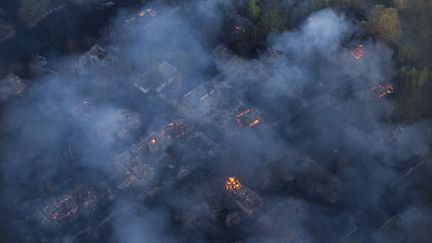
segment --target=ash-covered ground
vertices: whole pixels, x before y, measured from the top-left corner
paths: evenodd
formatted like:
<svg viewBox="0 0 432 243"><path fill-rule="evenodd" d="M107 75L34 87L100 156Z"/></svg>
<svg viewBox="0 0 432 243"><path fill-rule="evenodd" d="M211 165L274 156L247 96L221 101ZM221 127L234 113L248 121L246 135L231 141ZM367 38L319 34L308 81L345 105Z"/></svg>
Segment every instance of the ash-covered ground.
<svg viewBox="0 0 432 243"><path fill-rule="evenodd" d="M102 36L83 53L72 55L55 54L47 58L40 56L32 65L32 73L27 79L11 72L2 79L1 157L2 163L2 242L111 242L131 243L146 242L305 242L366 242L370 243L429 242L428 231L432 225L431 208L429 137L429 121L399 123L392 95L398 91L394 83L395 71L392 48L362 33L362 28L341 10L325 9L310 14L289 31L270 33L264 42L245 44L243 38L254 34L247 20L237 14L241 1L210 0L181 3L144 3L138 8L121 7L107 22Z"/></svg>

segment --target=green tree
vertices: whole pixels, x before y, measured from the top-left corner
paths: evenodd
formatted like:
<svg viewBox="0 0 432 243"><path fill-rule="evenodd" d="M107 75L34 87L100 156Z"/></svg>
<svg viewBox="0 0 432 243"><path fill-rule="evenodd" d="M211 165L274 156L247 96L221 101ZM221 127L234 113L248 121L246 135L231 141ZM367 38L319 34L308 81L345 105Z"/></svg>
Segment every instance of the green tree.
<svg viewBox="0 0 432 243"><path fill-rule="evenodd" d="M404 44L406 45L401 45L399 48L399 52L397 57L399 62L406 63L413 63L418 60L420 56L420 52L418 48L410 44Z"/></svg>
<svg viewBox="0 0 432 243"><path fill-rule="evenodd" d="M402 10L407 8L408 6L408 4L409 0L393 0L393 3L395 7L399 10Z"/></svg>
<svg viewBox="0 0 432 243"><path fill-rule="evenodd" d="M273 31L277 31L283 29L284 25L284 19L282 15L282 12L278 9L271 9L264 11L260 18L259 22L259 26L266 32Z"/></svg>
<svg viewBox="0 0 432 243"><path fill-rule="evenodd" d="M248 10L248 14L251 19L255 20L259 17L261 10L259 6L257 5L256 0L251 0L249 1Z"/></svg>
<svg viewBox="0 0 432 243"><path fill-rule="evenodd" d="M398 13L397 9L393 8L387 8L382 5L376 5L371 12L369 17L368 24L368 30L382 40L389 43L394 43L398 41L401 35L401 30Z"/></svg>
<svg viewBox="0 0 432 243"><path fill-rule="evenodd" d="M428 114L432 111L432 107L424 104L430 104L431 100L430 94L431 90L431 85L430 81L431 77L431 72L429 68L425 67L418 69L414 67L409 67L405 66L407 67L402 67L399 71L398 79L401 92L399 96L399 103L402 110L406 119L411 120L417 119Z"/></svg>
<svg viewBox="0 0 432 243"><path fill-rule="evenodd" d="M403 80L409 87L410 88L424 88L427 83L427 82L431 77L431 73L429 68L428 67L424 67L420 69L419 69L412 67L402 67L399 71L399 75Z"/></svg>
<svg viewBox="0 0 432 243"><path fill-rule="evenodd" d="M329 0L313 0L308 2L308 12L311 12L319 10L329 5Z"/></svg>

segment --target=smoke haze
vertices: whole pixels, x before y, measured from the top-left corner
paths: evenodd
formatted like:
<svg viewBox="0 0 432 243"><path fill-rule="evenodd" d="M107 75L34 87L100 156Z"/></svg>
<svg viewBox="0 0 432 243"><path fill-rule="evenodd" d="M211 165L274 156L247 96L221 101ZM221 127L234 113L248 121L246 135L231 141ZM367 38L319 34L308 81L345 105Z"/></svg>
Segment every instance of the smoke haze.
<svg viewBox="0 0 432 243"><path fill-rule="evenodd" d="M65 56L48 61L52 72L40 75L21 98L8 101L5 105L1 121L4 186L3 202L11 231L9 242L251 242L339 242L348 236L353 224L359 229L355 232L363 242L388 242L373 233L396 213L422 230L430 223L430 209L404 200L398 202L399 211L394 210L395 205L382 199L391 192L397 198L407 195L410 189L400 177L429 153L425 131L428 122L399 125L389 120L395 113L392 99L379 98L374 87L393 80L395 75L392 49L371 38L360 42L351 37L360 29L341 13L329 8L313 13L296 29L269 34L263 51L254 58L238 57L219 40L227 24L224 13L238 11L231 1L189 1L187 9L159 4L146 5L139 11L146 11L143 17L133 10L120 11L109 25L109 33L100 44L81 56ZM82 187L102 192L97 208L88 213L86 204L76 203L79 216L61 226L43 221L40 212L51 202ZM243 212L224 190L225 179L233 175L263 198L263 207L251 216ZM151 135L166 132L171 121L184 122L184 138L167 141L168 147L155 152L139 150ZM235 123L236 112L249 106L261 118L259 126L239 128ZM192 109L185 108L190 90L206 90L211 98L192 103ZM147 178L128 181L124 174L137 172L118 161L132 161ZM351 53L358 44L364 44L365 57L358 61ZM171 80L162 87L156 80ZM292 5L286 0L286 9Z"/></svg>

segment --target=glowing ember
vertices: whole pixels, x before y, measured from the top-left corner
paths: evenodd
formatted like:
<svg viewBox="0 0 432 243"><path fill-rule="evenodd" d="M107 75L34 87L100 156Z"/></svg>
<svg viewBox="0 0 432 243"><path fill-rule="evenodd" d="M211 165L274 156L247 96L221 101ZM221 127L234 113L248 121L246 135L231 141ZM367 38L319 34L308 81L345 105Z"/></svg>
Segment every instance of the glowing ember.
<svg viewBox="0 0 432 243"><path fill-rule="evenodd" d="M79 206L72 195L67 194L48 205L44 208L42 210L43 215L51 220L56 221L63 221L77 214L79 210Z"/></svg>
<svg viewBox="0 0 432 243"><path fill-rule="evenodd" d="M146 164L141 161L129 161L128 164L122 165L126 168L122 168L123 172L123 176L122 181L118 186L119 189L124 189L133 186L145 185L151 182L154 177L154 169L150 165Z"/></svg>
<svg viewBox="0 0 432 243"><path fill-rule="evenodd" d="M229 177L226 182L225 187L226 190L230 192L234 192L234 193L238 191L242 188L242 186L239 181L239 180L234 177Z"/></svg>
<svg viewBox="0 0 432 243"><path fill-rule="evenodd" d="M251 112L251 109L249 108L241 112L236 115L236 118L240 118Z"/></svg>
<svg viewBox="0 0 432 243"><path fill-rule="evenodd" d="M155 10L148 8L150 9L146 9L139 12L138 15L139 17L143 17L147 14L153 17L157 15L157 12Z"/></svg>
<svg viewBox="0 0 432 243"><path fill-rule="evenodd" d="M254 127L260 124L260 118L254 114L253 113L252 109L249 108L243 111L242 111L235 116L236 123L241 127Z"/></svg>
<svg viewBox="0 0 432 243"><path fill-rule="evenodd" d="M170 123L169 123L166 128L161 130L161 135L163 136L167 136L173 138L181 138L185 135L186 131L186 127L182 123L175 121Z"/></svg>
<svg viewBox="0 0 432 243"><path fill-rule="evenodd" d="M365 47L361 44L359 45L352 51L352 55L353 55L355 59L359 60L363 58L365 53L364 48Z"/></svg>
<svg viewBox="0 0 432 243"><path fill-rule="evenodd" d="M254 127L258 125L260 122L259 118L256 118L255 120L251 122L248 126L250 127Z"/></svg>
<svg viewBox="0 0 432 243"><path fill-rule="evenodd" d="M62 223L69 220L73 220L85 214L88 214L94 211L98 204L100 199L98 194L92 189L80 188L80 189L64 195L50 202L44 207L40 209L40 213L43 218L43 221L50 223L56 223L54 224Z"/></svg>
<svg viewBox="0 0 432 243"><path fill-rule="evenodd" d="M394 92L394 88L393 85L388 83L389 84L384 85L386 86L382 88L386 89L384 91L380 93L379 98L383 98L383 97L393 93Z"/></svg>
<svg viewBox="0 0 432 243"><path fill-rule="evenodd" d="M393 93L394 93L395 89L393 85L394 84L388 83L383 84L385 85L381 84L375 87L370 89L370 91L373 91L377 93L379 99L384 98L384 97Z"/></svg>
<svg viewBox="0 0 432 243"><path fill-rule="evenodd" d="M88 208L93 207L96 203L98 199L96 194L94 191L86 190L78 196L79 202L81 202L83 208Z"/></svg>
<svg viewBox="0 0 432 243"><path fill-rule="evenodd" d="M157 143L157 139L154 135L150 140L151 145L152 144L156 144Z"/></svg>

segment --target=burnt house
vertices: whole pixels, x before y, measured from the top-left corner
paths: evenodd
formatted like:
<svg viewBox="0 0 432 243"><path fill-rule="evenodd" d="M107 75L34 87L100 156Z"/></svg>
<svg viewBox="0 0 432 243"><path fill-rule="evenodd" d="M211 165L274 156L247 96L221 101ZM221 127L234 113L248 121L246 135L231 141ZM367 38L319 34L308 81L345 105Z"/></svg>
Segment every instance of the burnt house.
<svg viewBox="0 0 432 243"><path fill-rule="evenodd" d="M174 66L166 61L164 61L156 67L151 69L146 73L135 76L131 78L132 84L141 91L146 94L157 95L162 98L169 100L175 100L180 94L182 86L182 75L178 68Z"/></svg>
<svg viewBox="0 0 432 243"><path fill-rule="evenodd" d="M72 223L87 216L91 216L93 214L102 206L110 201L110 192L103 187L95 187L82 185L68 193L63 194L44 203L42 207L37 212L39 220L38 221L48 226L62 226L63 224Z"/></svg>
<svg viewBox="0 0 432 243"><path fill-rule="evenodd" d="M251 215L263 206L263 201L261 197L255 192L247 186L243 186L235 177L231 177L226 180L225 188L238 206L246 213L249 215Z"/></svg>
<svg viewBox="0 0 432 243"><path fill-rule="evenodd" d="M160 166L158 162L162 157L158 155L151 155L147 152L149 151L145 140L132 145L124 152L117 156L114 160L113 165L113 169L117 172L115 178L118 183L117 185L118 189L122 190L130 188L134 188L149 189L157 180L157 173Z"/></svg>

